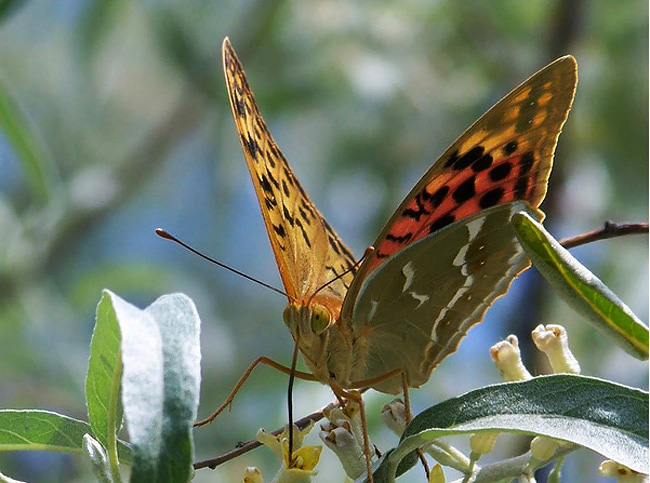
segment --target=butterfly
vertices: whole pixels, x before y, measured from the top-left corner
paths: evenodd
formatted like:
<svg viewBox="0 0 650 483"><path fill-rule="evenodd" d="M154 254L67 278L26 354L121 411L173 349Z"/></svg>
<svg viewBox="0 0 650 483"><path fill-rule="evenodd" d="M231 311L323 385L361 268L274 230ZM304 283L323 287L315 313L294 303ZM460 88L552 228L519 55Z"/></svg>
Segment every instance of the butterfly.
<svg viewBox="0 0 650 483"><path fill-rule="evenodd" d="M524 211L541 221L544 215L538 208L545 195L557 140L571 107L577 82L577 63L568 55L549 64L513 90L463 133L431 166L390 217L360 264L310 200L266 126L237 55L227 37L223 44L223 63L232 113L288 300L283 319L314 378L332 387L334 392L366 387L396 395L408 387L419 387L428 380L434 368L455 349L470 327L479 322L490 305L507 291L513 279L530 265L509 222L514 213Z"/></svg>

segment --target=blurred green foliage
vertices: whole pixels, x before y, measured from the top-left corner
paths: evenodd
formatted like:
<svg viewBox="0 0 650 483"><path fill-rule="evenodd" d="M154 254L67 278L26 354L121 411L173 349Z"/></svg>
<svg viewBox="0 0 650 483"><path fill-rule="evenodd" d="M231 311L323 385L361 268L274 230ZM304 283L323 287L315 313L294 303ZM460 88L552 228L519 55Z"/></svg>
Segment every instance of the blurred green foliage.
<svg viewBox="0 0 650 483"><path fill-rule="evenodd" d="M228 35L241 57L269 127L316 204L359 256L415 180L459 133L508 90L554 58L569 52L578 59L580 79L576 101L560 143L546 203L547 227L559 237L599 228L605 220L648 221L648 2L516 0L433 2L422 0L365 2L277 0L162 2L93 1L1 2L0 15L0 408L40 407L83 418L83 384L94 311L104 286L144 307L164 292L183 291L195 300L203 321L203 416L220 403L251 360L262 354L287 363L292 342L281 321L283 299L219 270L158 239L152 232L159 224L239 270L280 285L232 121L221 73L220 44ZM416 410L474 387L499 380L487 357L488 347L512 330L506 318L525 314L526 323L559 322L566 325L585 373L643 387L647 385L647 365L630 360L547 291L532 290L529 275L488 316L486 327L472 331L458 354L446 361L425 388L414 392ZM236 400L232 412L197 434L199 457L213 456L252 436L259 425L271 430L285 423L286 377L262 368ZM648 307L648 238L632 237L587 246L573 252L646 322ZM80 460L36 454L0 455L0 471L31 481L89 481L89 468ZM268 479L264 453L260 450L213 473L200 472L197 481L237 481L245 465L261 465ZM331 400L327 388L302 382L296 390L297 412L306 414ZM369 397L376 443L384 449L395 443L378 428L378 409L386 397ZM598 458L589 456L564 470L595 477ZM334 471L325 460L320 472Z"/></svg>

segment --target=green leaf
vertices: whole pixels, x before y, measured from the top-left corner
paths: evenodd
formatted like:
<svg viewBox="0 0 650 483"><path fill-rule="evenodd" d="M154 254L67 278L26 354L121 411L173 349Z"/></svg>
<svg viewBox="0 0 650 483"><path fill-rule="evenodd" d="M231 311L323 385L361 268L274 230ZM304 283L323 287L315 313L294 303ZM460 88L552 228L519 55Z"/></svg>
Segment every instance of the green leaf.
<svg viewBox="0 0 650 483"><path fill-rule="evenodd" d="M92 434L106 449L110 433L115 434L121 421L122 408L119 393L121 375L120 346L120 332L113 308L110 294L105 291L96 309L96 320L90 346L90 354L86 380L86 402L89 422L92 428Z"/></svg>
<svg viewBox="0 0 650 483"><path fill-rule="evenodd" d="M582 314L599 329L614 340L625 350L639 359L647 360L649 353L648 343L649 339L648 329L625 304L594 275L574 258L541 225L524 213L514 214L512 221L520 241L538 270L569 305Z"/></svg>
<svg viewBox="0 0 650 483"><path fill-rule="evenodd" d="M121 329L123 370L122 381L122 397L127 425L135 453L131 482L171 482L189 481L192 472L193 448L191 430L197 411L200 379L199 318L193 303L186 296L178 294L162 297L145 310L141 310L110 294L117 319Z"/></svg>
<svg viewBox="0 0 650 483"><path fill-rule="evenodd" d="M490 430L542 435L583 446L641 473L648 474L648 393L640 390L590 377L571 375L539 376L528 381L499 384L475 390L458 397L450 399L428 409L416 416L406 429L397 448L384 459L376 474L381 476L386 475L384 480L392 481L401 460L417 448L437 438L444 436Z"/></svg>
<svg viewBox="0 0 650 483"><path fill-rule="evenodd" d="M86 422L52 412L41 410L11 410L0 410L0 451L21 451L28 450L65 452L75 454L82 454L83 440L84 435L91 432L91 426ZM128 445L120 442L118 446L118 453L122 461L131 462L131 451Z"/></svg>

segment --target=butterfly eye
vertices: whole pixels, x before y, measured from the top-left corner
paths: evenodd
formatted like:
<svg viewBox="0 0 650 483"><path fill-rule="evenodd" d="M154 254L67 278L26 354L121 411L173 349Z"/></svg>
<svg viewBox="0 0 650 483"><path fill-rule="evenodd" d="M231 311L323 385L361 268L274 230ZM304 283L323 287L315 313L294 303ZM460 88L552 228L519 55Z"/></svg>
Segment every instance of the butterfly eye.
<svg viewBox="0 0 650 483"><path fill-rule="evenodd" d="M312 311L311 320L311 327L313 332L318 335L325 331L329 326L331 321L331 317L330 313L327 308L321 305L315 305Z"/></svg>

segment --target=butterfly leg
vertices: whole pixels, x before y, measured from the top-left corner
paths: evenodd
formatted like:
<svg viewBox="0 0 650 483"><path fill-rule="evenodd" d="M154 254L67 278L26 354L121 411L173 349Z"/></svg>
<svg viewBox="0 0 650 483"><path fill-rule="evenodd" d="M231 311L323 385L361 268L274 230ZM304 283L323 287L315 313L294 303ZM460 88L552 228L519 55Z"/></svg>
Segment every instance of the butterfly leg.
<svg viewBox="0 0 650 483"><path fill-rule="evenodd" d="M264 364L273 368L285 374L290 375L291 373L291 368L285 366L267 357L261 356L254 360L238 381L233 389L222 405L217 408L212 414L206 418L198 421L194 423L194 427L200 427L210 423L224 410L229 407L237 394L255 368L260 364ZM300 371L294 371L295 377L305 380L317 381L317 379L311 374Z"/></svg>
<svg viewBox="0 0 650 483"><path fill-rule="evenodd" d="M406 377L406 373L402 369L401 373L402 385L402 392L404 396L405 416L405 422L407 426L413 418L410 405L409 388L408 382ZM424 469L428 481L430 473L430 469L427 462L421 449L417 449L416 451Z"/></svg>

